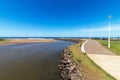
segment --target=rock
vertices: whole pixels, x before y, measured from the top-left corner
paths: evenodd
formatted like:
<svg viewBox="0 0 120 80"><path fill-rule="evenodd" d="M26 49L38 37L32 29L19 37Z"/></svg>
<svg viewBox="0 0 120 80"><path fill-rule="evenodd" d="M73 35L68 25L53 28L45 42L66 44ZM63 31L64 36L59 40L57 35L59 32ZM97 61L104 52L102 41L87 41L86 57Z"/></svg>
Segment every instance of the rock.
<svg viewBox="0 0 120 80"><path fill-rule="evenodd" d="M68 49L64 49L62 57L60 62L60 66L59 64L58 66L61 71L61 75L62 79L60 80L82 80L82 74L78 68L77 64L73 61L71 53L69 49L67 48ZM80 68L82 68L81 66Z"/></svg>

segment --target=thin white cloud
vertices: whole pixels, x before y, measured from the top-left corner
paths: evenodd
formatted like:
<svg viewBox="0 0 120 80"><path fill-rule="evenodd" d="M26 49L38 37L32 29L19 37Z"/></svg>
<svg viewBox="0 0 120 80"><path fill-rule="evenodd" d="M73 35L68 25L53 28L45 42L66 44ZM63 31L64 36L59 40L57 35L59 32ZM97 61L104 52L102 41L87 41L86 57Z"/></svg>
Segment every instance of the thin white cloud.
<svg viewBox="0 0 120 80"><path fill-rule="evenodd" d="M93 28L89 29L85 28L80 30L81 34L82 35L94 37L107 37L108 35L108 30L109 30L108 26L103 26L105 27ZM111 28L111 36L114 37L120 37L120 24L116 24L118 25L112 25Z"/></svg>
<svg viewBox="0 0 120 80"><path fill-rule="evenodd" d="M103 27L96 28L86 29L88 28L84 29L81 29L82 32L95 32L108 31L108 26ZM120 25L113 25L110 27L111 31L120 31Z"/></svg>
<svg viewBox="0 0 120 80"><path fill-rule="evenodd" d="M59 33L54 33L54 36L58 35L63 36L76 37L107 37L108 35L108 26L104 26L104 27L95 28L87 29L89 28L79 29L68 30L57 32ZM112 25L111 28L111 36L114 37L119 37L120 35L120 25Z"/></svg>

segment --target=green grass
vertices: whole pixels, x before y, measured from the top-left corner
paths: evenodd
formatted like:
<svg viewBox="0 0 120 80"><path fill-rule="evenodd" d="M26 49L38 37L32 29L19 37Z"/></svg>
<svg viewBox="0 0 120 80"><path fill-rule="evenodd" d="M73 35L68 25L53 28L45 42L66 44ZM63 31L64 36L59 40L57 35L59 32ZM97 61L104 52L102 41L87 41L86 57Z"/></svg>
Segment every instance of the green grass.
<svg viewBox="0 0 120 80"><path fill-rule="evenodd" d="M83 69L82 72L84 75L84 79L87 80L117 80L115 79L111 76L108 74L98 66L90 59L88 57L86 54L82 54L80 50L80 45L82 44L78 43L80 44L76 44L69 47L70 51L71 51L73 56L73 60L77 63L82 66Z"/></svg>
<svg viewBox="0 0 120 80"><path fill-rule="evenodd" d="M115 53L115 54L120 55L120 41L111 41L111 48L108 50L110 50ZM109 48L107 48L108 44L107 40L99 40L100 43L105 47L108 49Z"/></svg>

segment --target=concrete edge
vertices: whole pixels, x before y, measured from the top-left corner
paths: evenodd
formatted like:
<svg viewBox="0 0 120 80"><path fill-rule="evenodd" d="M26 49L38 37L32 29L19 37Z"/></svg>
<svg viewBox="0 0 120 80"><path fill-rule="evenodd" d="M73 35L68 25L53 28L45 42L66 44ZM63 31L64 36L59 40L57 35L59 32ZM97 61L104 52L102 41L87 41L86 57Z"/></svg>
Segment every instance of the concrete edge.
<svg viewBox="0 0 120 80"><path fill-rule="evenodd" d="M88 43L88 40L87 40L82 44L81 51L82 53L86 53L85 48L86 43Z"/></svg>

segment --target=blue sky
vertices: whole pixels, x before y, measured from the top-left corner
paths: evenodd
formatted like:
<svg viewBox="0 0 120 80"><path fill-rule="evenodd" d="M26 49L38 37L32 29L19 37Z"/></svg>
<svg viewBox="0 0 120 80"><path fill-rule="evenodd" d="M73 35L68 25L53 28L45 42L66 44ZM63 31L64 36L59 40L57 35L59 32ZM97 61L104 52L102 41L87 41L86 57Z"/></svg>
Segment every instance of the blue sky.
<svg viewBox="0 0 120 80"><path fill-rule="evenodd" d="M0 36L2 37L6 36L11 37L9 36L22 37L30 37L28 36L35 37L87 37L91 36L98 37L104 36L103 37L108 35L107 29L108 21L108 15L110 14L113 16L111 20L111 35L114 36L120 36L120 0L0 0Z"/></svg>

